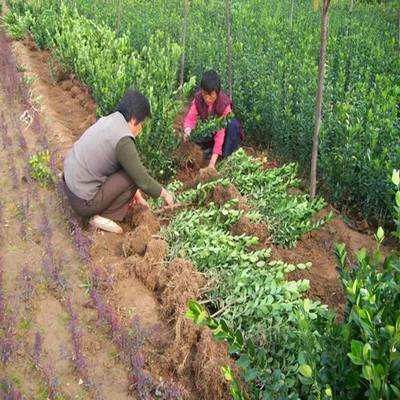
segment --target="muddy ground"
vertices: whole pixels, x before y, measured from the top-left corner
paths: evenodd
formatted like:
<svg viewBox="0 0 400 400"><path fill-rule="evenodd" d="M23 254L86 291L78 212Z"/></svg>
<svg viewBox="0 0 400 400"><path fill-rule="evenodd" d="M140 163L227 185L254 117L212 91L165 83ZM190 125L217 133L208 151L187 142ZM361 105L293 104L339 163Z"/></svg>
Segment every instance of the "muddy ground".
<svg viewBox="0 0 400 400"><path fill-rule="evenodd" d="M7 379L8 390L20 391L29 398L56 398L56 394L66 399L119 399L138 398L132 371L116 336L102 319L89 288L93 286L124 328L136 317L147 335L139 351L145 361L142 369L156 382L171 385L179 390L183 399L227 399L227 388L219 370L222 365L231 364L224 345L211 340L209 332L196 327L185 318L186 300L196 297L205 281L186 260L163 261L168 245L158 237L159 221L146 211L137 210L131 226L125 226L125 237L84 228L83 233L75 226L73 234L55 187L41 188L29 176L27 162L30 155L48 146L52 153L55 168L61 171L63 156L72 144L95 120L95 104L88 91L73 75L58 71L48 51L38 51L30 38L20 42L10 42L4 33L0 32L1 71L0 100L0 123L2 128L1 175L1 247L0 288L4 294L3 322L10 341L2 341L3 348L9 349L6 362L0 371L0 379ZM373 246L373 239L369 236L350 229L338 214L332 222L302 238L294 250L273 248L273 257L292 263L312 261L313 269L294 273L289 278L310 278L311 288L308 295L343 313L344 299L335 268L336 264L332 250L335 241L347 242L349 250ZM195 153L192 160L183 164L179 177L187 181L195 179L196 170L201 166ZM79 238L80 234L91 241L89 245ZM80 357L84 359L85 367L78 367ZM33 80L26 92L23 85Z"/></svg>

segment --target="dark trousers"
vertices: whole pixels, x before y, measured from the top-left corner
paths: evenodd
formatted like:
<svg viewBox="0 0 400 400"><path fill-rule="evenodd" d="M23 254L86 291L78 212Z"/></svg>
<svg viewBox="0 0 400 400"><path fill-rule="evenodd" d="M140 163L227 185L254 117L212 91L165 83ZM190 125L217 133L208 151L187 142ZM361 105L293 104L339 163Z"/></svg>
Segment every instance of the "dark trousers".
<svg viewBox="0 0 400 400"><path fill-rule="evenodd" d="M122 221L127 214L128 208L133 196L136 192L138 188L127 174L122 170L120 170L115 173L107 178L107 179L96 194L94 198L88 201L80 198L71 192L64 181L64 186L66 194L73 209L77 214L83 217L89 217L95 215L99 215L117 221Z"/></svg>
<svg viewBox="0 0 400 400"><path fill-rule="evenodd" d="M234 118L228 122L225 135L222 152L222 157L226 158L239 148L240 142L240 125L237 119ZM214 141L213 137L205 137L198 140L195 142L202 148L205 158L208 159L211 157L212 151L214 145Z"/></svg>

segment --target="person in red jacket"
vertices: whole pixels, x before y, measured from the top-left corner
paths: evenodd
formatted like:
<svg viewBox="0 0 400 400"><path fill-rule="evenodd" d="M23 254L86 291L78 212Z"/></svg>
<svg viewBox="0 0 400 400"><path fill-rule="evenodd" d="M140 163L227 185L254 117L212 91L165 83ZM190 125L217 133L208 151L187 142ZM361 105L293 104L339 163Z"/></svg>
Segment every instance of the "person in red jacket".
<svg viewBox="0 0 400 400"><path fill-rule="evenodd" d="M221 83L219 75L215 71L211 70L203 74L200 87L201 89L195 96L189 111L184 121L183 141L185 142L195 127L199 116L203 122L212 117L224 117L232 111L232 102L229 96L221 92ZM228 122L226 127L214 133L212 137L201 138L197 143L201 146L206 156L211 156L208 167L214 168L219 157L225 158L235 151L239 147L242 137L241 128L237 119L233 118Z"/></svg>

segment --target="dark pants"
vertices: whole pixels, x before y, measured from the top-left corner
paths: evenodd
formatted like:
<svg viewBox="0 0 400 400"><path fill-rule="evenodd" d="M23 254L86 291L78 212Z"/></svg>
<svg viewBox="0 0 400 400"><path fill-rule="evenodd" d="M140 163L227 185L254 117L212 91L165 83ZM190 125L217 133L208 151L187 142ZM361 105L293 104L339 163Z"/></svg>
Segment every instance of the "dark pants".
<svg viewBox="0 0 400 400"><path fill-rule="evenodd" d="M78 197L70 191L65 182L64 181L65 192L74 211L79 215L83 217L89 217L95 215L99 215L117 221L122 221L127 214L128 208L133 196L137 192L137 187L127 174L123 171L119 170L108 178L100 188L93 199L88 201Z"/></svg>
<svg viewBox="0 0 400 400"><path fill-rule="evenodd" d="M240 125L237 119L234 118L228 122L225 135L222 152L222 157L226 158L239 148L240 142ZM214 144L214 140L212 136L198 139L196 142L202 149L204 153L205 158L208 159L211 157Z"/></svg>

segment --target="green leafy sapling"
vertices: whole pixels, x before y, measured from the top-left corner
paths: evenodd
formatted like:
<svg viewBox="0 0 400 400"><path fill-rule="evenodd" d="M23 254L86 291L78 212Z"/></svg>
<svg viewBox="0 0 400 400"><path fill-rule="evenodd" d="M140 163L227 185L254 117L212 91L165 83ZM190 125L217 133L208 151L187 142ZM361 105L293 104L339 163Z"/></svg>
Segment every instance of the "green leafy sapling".
<svg viewBox="0 0 400 400"><path fill-rule="evenodd" d="M399 240L400 240L400 170L393 170L392 177L392 181L396 188L395 200L394 211L394 220L396 228L396 229L393 233L394 236Z"/></svg>
<svg viewBox="0 0 400 400"><path fill-rule="evenodd" d="M33 155L29 158L29 162L31 173L32 178L36 180L40 185L45 187L55 182L55 177L51 169L50 164L50 154L48 150L43 150Z"/></svg>

